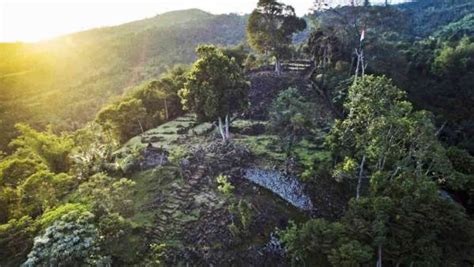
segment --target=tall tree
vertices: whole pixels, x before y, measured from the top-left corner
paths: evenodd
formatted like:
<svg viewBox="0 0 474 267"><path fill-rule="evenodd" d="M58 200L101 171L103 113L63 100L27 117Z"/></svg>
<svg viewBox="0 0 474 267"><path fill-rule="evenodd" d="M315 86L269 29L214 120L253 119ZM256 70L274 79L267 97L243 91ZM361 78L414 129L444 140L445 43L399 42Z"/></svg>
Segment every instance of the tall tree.
<svg viewBox="0 0 474 267"><path fill-rule="evenodd" d="M293 144L306 133L309 133L311 128L313 128L315 123L311 111L314 110L314 106L310 103L305 101L305 98L300 94L296 88L289 88L279 93L279 94L270 107L270 125L272 130L280 136L282 143L285 147L287 159L290 159L292 155ZM288 163L285 170L288 172Z"/></svg>
<svg viewBox="0 0 474 267"><path fill-rule="evenodd" d="M281 70L281 58L288 54L289 45L292 43L292 37L294 33L304 30L306 28L306 24L305 20L296 16L294 8L292 6L281 3L274 0L259 0L257 7L250 16L247 28L247 33L250 46L259 52L275 57L276 62L275 67L275 71L280 74Z"/></svg>
<svg viewBox="0 0 474 267"><path fill-rule="evenodd" d="M183 89L179 92L184 108L194 111L197 115L199 121L218 121L218 127L223 140L227 141L229 137L229 117L233 114L247 105L247 101L249 85L245 79L242 70L234 60L224 55L222 51L213 45L202 45L197 48L198 59L193 65Z"/></svg>
<svg viewBox="0 0 474 267"><path fill-rule="evenodd" d="M143 132L143 127L142 123L146 116L146 110L141 100L134 98L132 98L121 102L107 106L98 113L96 117L96 122L103 127L104 130L109 132L121 143L138 134Z"/></svg>
<svg viewBox="0 0 474 267"><path fill-rule="evenodd" d="M450 182L449 173L451 166L445 155L445 151L436 138L434 126L431 121L431 117L425 111L414 111L411 103L404 100L405 94L392 84L390 80L384 77L368 76L351 86L345 107L348 113L347 118L341 121L337 121L327 139L329 145L335 156L337 161L341 162L336 170L336 178L358 178L356 197L360 196L361 183L363 178L371 178L371 185L373 190L379 192L383 191L388 180L399 175L401 170L413 167L416 176L428 175L434 179L441 179Z"/></svg>

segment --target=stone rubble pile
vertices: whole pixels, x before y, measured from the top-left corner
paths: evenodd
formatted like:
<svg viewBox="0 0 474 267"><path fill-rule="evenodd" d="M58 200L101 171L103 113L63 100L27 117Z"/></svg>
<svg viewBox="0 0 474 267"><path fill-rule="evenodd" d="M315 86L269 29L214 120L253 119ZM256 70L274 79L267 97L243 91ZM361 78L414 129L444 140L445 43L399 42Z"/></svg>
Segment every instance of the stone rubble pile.
<svg viewBox="0 0 474 267"><path fill-rule="evenodd" d="M305 210L313 210L313 205L311 199L304 193L304 189L303 185L299 182L297 178L293 177L288 177L284 176L281 172L272 170L268 170L256 168L250 168L245 171L244 177L249 180L269 190L278 195L285 200L294 206L300 209Z"/></svg>

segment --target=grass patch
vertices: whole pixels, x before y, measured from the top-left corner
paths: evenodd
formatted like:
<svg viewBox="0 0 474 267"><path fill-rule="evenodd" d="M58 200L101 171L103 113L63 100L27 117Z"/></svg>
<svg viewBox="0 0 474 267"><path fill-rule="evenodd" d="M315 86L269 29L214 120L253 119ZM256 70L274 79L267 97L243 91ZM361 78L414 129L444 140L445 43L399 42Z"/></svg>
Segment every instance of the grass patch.
<svg viewBox="0 0 474 267"><path fill-rule="evenodd" d="M251 127L255 125L261 124L267 126L268 124L268 122L267 121L263 121L249 120L238 119L238 120L233 121L231 125L233 127L241 129Z"/></svg>
<svg viewBox="0 0 474 267"><path fill-rule="evenodd" d="M274 135L260 135L258 136L240 136L234 139L237 142L246 145L252 152L255 156L278 161L284 161L286 157L285 153L281 148L279 144L279 138Z"/></svg>
<svg viewBox="0 0 474 267"><path fill-rule="evenodd" d="M135 214L132 220L139 225L144 226L149 226L153 224L155 212L142 208L153 201L152 197L157 195L157 192L166 193L167 189L172 183L180 180L175 167L168 167L163 167L140 172L134 174L131 179L136 182L135 191L133 199Z"/></svg>
<svg viewBox="0 0 474 267"><path fill-rule="evenodd" d="M149 130L140 135L136 136L132 138L122 146L123 147L114 153L119 154L125 154L129 151L137 150L145 148L148 144L148 143L152 143L155 147L162 147L168 150L175 148L185 141L189 137L187 134L189 129L197 125L194 115L190 114L178 118L174 120L163 124L155 128Z"/></svg>

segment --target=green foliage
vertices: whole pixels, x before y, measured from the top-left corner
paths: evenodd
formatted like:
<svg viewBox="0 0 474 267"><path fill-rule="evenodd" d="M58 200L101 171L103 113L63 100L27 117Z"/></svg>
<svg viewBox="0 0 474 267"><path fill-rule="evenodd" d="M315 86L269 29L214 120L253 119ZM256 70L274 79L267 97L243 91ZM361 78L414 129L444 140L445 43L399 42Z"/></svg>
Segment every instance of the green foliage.
<svg viewBox="0 0 474 267"><path fill-rule="evenodd" d="M1 186L0 189L0 204L2 208L1 210L0 208L0 223L5 223L9 221L7 220L14 218L15 214L17 213L16 210L17 206L16 205L18 201L18 193L16 189L16 188L11 187L7 186Z"/></svg>
<svg viewBox="0 0 474 267"><path fill-rule="evenodd" d="M68 203L61 205L54 208L46 211L38 218L36 222L40 228L40 229L44 229L49 226L50 226L56 221L60 219L65 215L69 213L80 214L84 213L88 211L89 211L88 207L83 204L75 203Z"/></svg>
<svg viewBox="0 0 474 267"><path fill-rule="evenodd" d="M112 135L118 142L123 143L132 137L141 133L143 129L143 123L146 116L146 110L141 100L131 98L131 99L115 104L111 104L103 109L97 114L96 121L99 125L101 125L106 132L110 132Z"/></svg>
<svg viewBox="0 0 474 267"><path fill-rule="evenodd" d="M80 180L84 180L96 173L103 171L108 163L112 162L112 155L118 145L112 138L108 138L101 130L99 125L92 123L84 128L75 132L73 138L76 145L71 154L71 159L73 163L71 170L74 175Z"/></svg>
<svg viewBox="0 0 474 267"><path fill-rule="evenodd" d="M466 75L472 75L472 70L474 67L474 43L468 37L464 37L455 47L451 47L447 45L441 50L435 59L433 67L436 74L446 76L446 78L451 80L458 79Z"/></svg>
<svg viewBox="0 0 474 267"><path fill-rule="evenodd" d="M292 38L294 33L304 30L306 28L306 24L305 20L296 16L294 8L291 6L283 4L274 0L259 0L257 7L250 15L247 27L247 36L250 46L257 51L261 53L269 53L277 59L277 61L283 57L288 55L289 46L292 42Z"/></svg>
<svg viewBox="0 0 474 267"><path fill-rule="evenodd" d="M241 69L235 61L224 55L222 51L214 46L210 45L201 45L196 50L198 55L198 59L193 65L183 89L179 92L183 105L187 110L191 110L196 113L199 121L215 121L218 117L222 118L232 114L247 106L247 97L249 86L245 80L244 76Z"/></svg>
<svg viewBox="0 0 474 267"><path fill-rule="evenodd" d="M377 172L382 172L382 175L377 175L370 184L375 191L382 190L386 185L387 178L398 174L400 170L412 169L418 175L428 175L434 179L439 179L439 183L449 183L451 166L445 155L444 149L435 137L435 130L429 114L423 111L414 111L412 105L404 99L404 92L392 85L390 80L384 77L366 76L361 80L351 86L345 106L348 113L347 118L336 122L327 138L327 144L333 153L337 163L346 158L343 164L339 164L335 172L339 174L350 174L343 168L350 162L352 167L357 161L359 170L365 178ZM350 168L351 174L347 178L355 178L354 168Z"/></svg>
<svg viewBox="0 0 474 267"><path fill-rule="evenodd" d="M253 212L253 208L252 204L242 199L240 199L238 203L235 203L229 206L229 211L233 216L234 218L239 219L234 221L229 225L229 229L235 236L241 233L247 234L252 221L254 215Z"/></svg>
<svg viewBox="0 0 474 267"><path fill-rule="evenodd" d="M214 15L195 9L168 13L113 27L104 27L60 37L47 42L33 43L0 43L0 94L3 98L0 102L0 149L4 150L11 139L15 137L13 125L19 121L42 127L53 121L57 130L75 130L94 118L96 112L104 105L122 95L124 91L148 80L155 79L174 64L191 64L195 59L194 48L201 43L210 43L223 46L240 44L245 38L246 16L233 15Z"/></svg>
<svg viewBox="0 0 474 267"><path fill-rule="evenodd" d="M118 213L123 216L128 217L133 216L133 204L131 198L135 184L136 183L126 178L118 179L110 177L103 173L99 173L89 178L90 180L80 185L77 192L77 196L79 200L92 205L92 210L96 215L100 215L108 213Z"/></svg>
<svg viewBox="0 0 474 267"><path fill-rule="evenodd" d="M0 163L0 185L9 186L15 187L23 182L26 178L39 171L47 169L45 165L39 162L29 158L21 158L14 156L3 159Z"/></svg>
<svg viewBox="0 0 474 267"><path fill-rule="evenodd" d="M474 173L474 157L469 154L466 150L460 149L456 147L449 147L446 152L447 152L447 156L453 165L453 166L455 170L465 174L469 174L473 175Z"/></svg>
<svg viewBox="0 0 474 267"><path fill-rule="evenodd" d="M350 202L348 210L340 221L331 223L318 219L309 221L300 226L292 225L280 233L280 237L292 259L297 262L302 261L310 265L328 265L328 261L334 266L356 266L373 261L379 247L381 246L384 264L395 265L399 264L406 265L412 264L426 266L437 266L456 265L465 260L471 260L473 256L470 249L474 232L473 224L458 205L440 197L435 183L427 178L405 177L398 177L393 182L386 196L354 199Z"/></svg>
<svg viewBox="0 0 474 267"><path fill-rule="evenodd" d="M265 65L268 65L268 60L263 55L259 55L249 54L245 60L244 63L244 69L247 71L249 71L257 69Z"/></svg>
<svg viewBox="0 0 474 267"><path fill-rule="evenodd" d="M218 184L218 191L219 191L225 195L228 196L231 194L235 187L228 181L228 176L222 174L218 176L217 175L216 180Z"/></svg>
<svg viewBox="0 0 474 267"><path fill-rule="evenodd" d="M144 151L139 147L134 147L129 150L128 150L126 155L122 158L116 159L115 163L116 169L117 170L124 174L128 174L138 169L140 163L143 159L142 151Z"/></svg>
<svg viewBox="0 0 474 267"><path fill-rule="evenodd" d="M468 14L461 19L450 23L444 26L433 35L440 41L456 42L467 36L473 36L474 32L474 14Z"/></svg>
<svg viewBox="0 0 474 267"><path fill-rule="evenodd" d="M106 255L110 256L113 263L119 265L128 265L134 262L140 261L139 257L139 253L145 245L142 240L138 240L132 235L136 232L134 224L130 221L124 218L117 213L110 213L101 217L97 225L98 231L100 235L100 239L98 244L102 255Z"/></svg>
<svg viewBox="0 0 474 267"><path fill-rule="evenodd" d="M349 157L345 157L343 161L337 165L335 167L333 175L335 177L336 181L340 182L344 180L346 178L350 178L355 176L356 171L358 167L358 165L353 159Z"/></svg>
<svg viewBox="0 0 474 267"><path fill-rule="evenodd" d="M232 235L234 237L238 237L241 233L240 229L239 228L235 223L236 222L232 222L232 223L228 225L228 229Z"/></svg>
<svg viewBox="0 0 474 267"><path fill-rule="evenodd" d="M70 167L70 162L69 155L74 145L73 141L70 137L65 135L57 136L50 130L46 132L39 132L24 124L17 124L16 127L20 134L20 135L10 143L10 146L17 148L17 154L27 157L37 157L48 166L50 170L57 173L62 172L67 172Z"/></svg>
<svg viewBox="0 0 474 267"><path fill-rule="evenodd" d="M369 198L351 202L349 209L344 218L347 225L351 225L354 229L352 231L359 240L373 243L374 250L377 245L382 244L386 261L391 261L393 265L397 263L406 264L412 263L422 265L457 265L461 260L473 258L468 247L472 246L473 225L462 209L456 204L440 197L435 183L425 177L421 178L411 177L397 177L391 185L391 190L387 192L387 196L382 198ZM375 237L372 241L371 236Z"/></svg>
<svg viewBox="0 0 474 267"><path fill-rule="evenodd" d="M370 189L367 196L351 200L348 208L342 219L334 223L329 223L312 219L300 227L293 225L282 233L282 240L293 259L317 265L350 266L359 266L376 260L375 256L380 252L384 265L405 265L438 266L457 265L464 260L471 261L472 255L470 249L474 232L474 226L461 207L440 195L437 183L453 188L460 182L454 179L452 162L460 162L455 160L461 153L452 149L447 155L453 158L450 162L445 151L436 138L434 127L427 113L422 111L414 111L410 103L403 100L404 94L387 79L383 77L366 76L361 80L356 82L351 86L345 106L348 115L344 120L336 122L327 139L327 143L332 150L336 165L333 175L340 179L360 177L370 178Z"/></svg>
<svg viewBox="0 0 474 267"><path fill-rule="evenodd" d="M446 152L447 157L453 166L451 177L446 182L445 187L450 190L463 191L468 193L468 197L467 201L469 202L473 200L474 192L472 189L474 184L474 158L467 151L460 149L456 147L450 147Z"/></svg>
<svg viewBox="0 0 474 267"><path fill-rule="evenodd" d="M162 244L158 244L155 243L151 244L150 245L150 251L151 249L149 261L150 266L161 266L163 258L165 255L167 247L167 245L163 243Z"/></svg>
<svg viewBox="0 0 474 267"><path fill-rule="evenodd" d="M294 143L305 134L308 134L314 125L312 114L312 106L309 102L305 101L296 88L290 88L279 93L278 97L274 101L270 109L270 129L279 135L284 145L286 145L285 151L290 154Z"/></svg>
<svg viewBox="0 0 474 267"><path fill-rule="evenodd" d="M361 244L361 243L355 240L354 240L342 245L334 251L333 250L329 258L330 261L333 266L348 266L346 267L358 266L369 261L372 258L373 254L369 246Z"/></svg>
<svg viewBox="0 0 474 267"><path fill-rule="evenodd" d="M180 146L173 149L171 150L168 157L168 160L172 163L176 165L179 165L179 163L187 154L188 153L186 149Z"/></svg>
<svg viewBox="0 0 474 267"><path fill-rule="evenodd" d="M8 223L0 225L0 264L7 266L19 266L26 256L33 245L33 238L37 230L33 219L27 215L18 219L11 219Z"/></svg>
<svg viewBox="0 0 474 267"><path fill-rule="evenodd" d="M330 223L322 219L311 220L300 226L293 223L285 230L279 232L280 238L284 244L286 249L294 264L299 264L323 266L327 266L331 264L334 266L358 266L369 261L373 256L370 247L362 244L356 240L352 240L347 232L347 228L344 224L338 223Z"/></svg>
<svg viewBox="0 0 474 267"><path fill-rule="evenodd" d="M310 146L311 142L304 140L300 141L295 148L295 152L297 159L298 163L302 166L303 170L299 178L303 181L309 181L313 178L319 176L326 176L329 172L332 166L331 159L331 153L328 151L322 150Z"/></svg>
<svg viewBox="0 0 474 267"><path fill-rule="evenodd" d="M243 68L249 55L248 52L248 48L241 44L240 45L232 47L226 47L222 48L222 50L223 54L229 58L234 60L239 66Z"/></svg>
<svg viewBox="0 0 474 267"><path fill-rule="evenodd" d="M63 173L59 174L55 174L49 171L45 170L36 173L27 178L17 189L18 199L16 203L15 216L20 217L24 215L28 215L35 217L41 215L44 211L57 205L61 199L62 199L75 188L76 182L73 177Z"/></svg>
<svg viewBox="0 0 474 267"><path fill-rule="evenodd" d="M99 248L97 247L98 235L97 229L92 223L94 216L90 213L85 212L80 214L70 213L66 215L45 230L44 234L35 238L33 249L28 255L28 259L24 262L22 266L55 265L93 264L102 258L98 256Z"/></svg>
<svg viewBox="0 0 474 267"><path fill-rule="evenodd" d="M131 96L142 101L144 108L146 109L147 115L143 124L143 129L148 129L158 125L160 122L167 121L171 118L174 118L182 114L182 108L178 94L178 91L184 87L187 73L187 68L183 66L175 66L166 73L158 80L151 81L133 91Z"/></svg>
<svg viewBox="0 0 474 267"><path fill-rule="evenodd" d="M472 139L473 134L471 125L473 112L472 105L464 104L474 101L474 96L471 89L473 86L472 78L474 71L474 47L473 40L469 36L459 39L455 38L451 41L444 41L443 37L449 38L449 36L439 36L438 39L430 39L419 42L408 51L407 55L410 61L408 76L408 80L406 84L410 97L417 105L430 110L438 117L439 124L446 124L441 136L447 144L460 146L472 153L474 150L474 142Z"/></svg>

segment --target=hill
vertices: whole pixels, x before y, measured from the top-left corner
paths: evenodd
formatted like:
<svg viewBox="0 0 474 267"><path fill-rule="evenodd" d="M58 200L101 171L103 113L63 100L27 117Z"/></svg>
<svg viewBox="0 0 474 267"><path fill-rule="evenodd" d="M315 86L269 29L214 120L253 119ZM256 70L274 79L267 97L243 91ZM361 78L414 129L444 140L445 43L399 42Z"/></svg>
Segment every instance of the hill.
<svg viewBox="0 0 474 267"><path fill-rule="evenodd" d="M209 43L223 46L240 44L245 38L246 17L236 15L213 15L197 9L170 12L150 18L113 27L105 27L77 33L38 43L14 43L0 44L0 93L1 115L0 129L8 134L0 136L0 148L4 148L13 135L12 126L15 122L27 122L37 127L43 127L47 124L53 124L57 130L71 130L76 129L92 118L99 108L132 87L147 79L156 78L166 70L176 64L189 64L195 59L194 48L201 43Z"/></svg>
<svg viewBox="0 0 474 267"><path fill-rule="evenodd" d="M273 44L257 53L243 47L221 48L211 45L198 45L196 61L193 47L200 42L214 42L221 46L237 44L244 36L245 17L230 15L216 16L197 10L178 11L127 24L77 33L39 44L4 44L5 63L0 64L2 89L0 119L5 127L26 120L38 129L51 122L53 128L42 132L22 123L16 126L19 134L12 140L9 153L0 153L0 266L83 266L472 266L474 262L474 105L474 31L473 0L422 0L400 5L346 6L317 11L305 17L310 26L307 30L280 40L274 25L291 28L294 15L275 21L259 18L258 10L251 15L256 31L249 31L248 37L263 36ZM270 13L285 5L271 0L261 0ZM282 50L281 72L275 67L277 54L268 54L268 50ZM158 78L172 64L193 62L192 69L177 65ZM106 103L93 122L82 127L102 104ZM63 134L57 130L80 128Z"/></svg>

